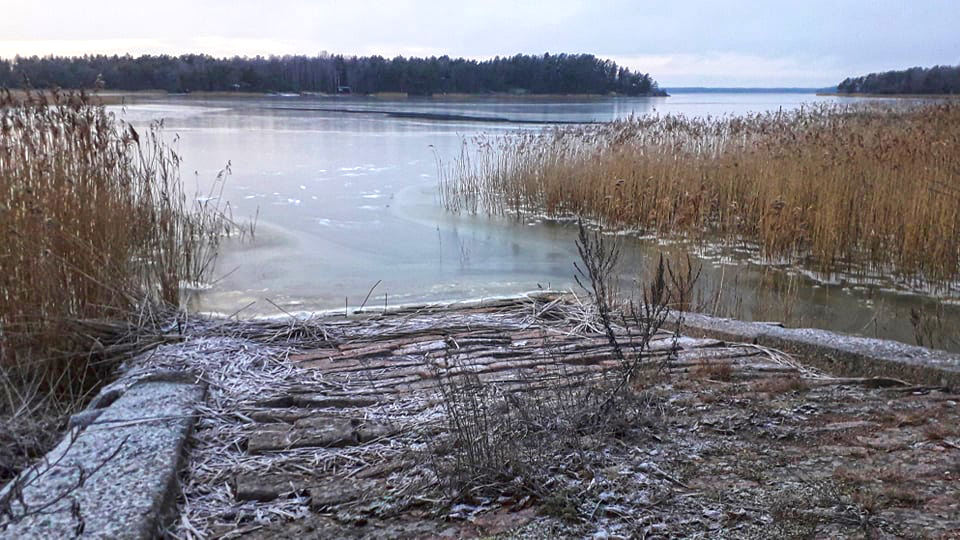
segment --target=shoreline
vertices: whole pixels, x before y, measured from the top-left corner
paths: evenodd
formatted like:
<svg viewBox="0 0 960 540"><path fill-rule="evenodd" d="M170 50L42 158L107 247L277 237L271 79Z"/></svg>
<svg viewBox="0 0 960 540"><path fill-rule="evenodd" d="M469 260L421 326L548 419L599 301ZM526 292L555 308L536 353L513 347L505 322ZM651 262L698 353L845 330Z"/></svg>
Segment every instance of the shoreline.
<svg viewBox="0 0 960 540"><path fill-rule="evenodd" d="M863 98L880 98L903 99L960 99L960 94L887 94L865 93L851 93L825 92L823 93L817 93L814 95L825 97L840 97Z"/></svg>
<svg viewBox="0 0 960 540"><path fill-rule="evenodd" d="M180 93L173 93L162 90L112 91L108 90L96 92L89 90L82 90L102 99L113 101L148 99L219 99L223 98L254 99L268 98L287 99L306 99L322 101L330 100L345 101L419 101L428 102L497 101L536 102L538 101L565 102L600 101L622 99L667 98L671 95L646 94L634 96L614 94L529 94L495 93L463 94L459 93L424 95L412 95L402 92L381 92L370 94L331 94L319 92L285 93L266 93L235 91L199 91Z"/></svg>
<svg viewBox="0 0 960 540"><path fill-rule="evenodd" d="M838 377L808 360L824 351L807 349L788 355L750 337L773 327L758 322L719 339L691 337L689 330L704 326L698 321L679 336L658 331L644 358L663 375L643 381L652 401L642 423L631 420L610 434L601 429L566 440L563 424L545 426L508 447L548 459L529 462L525 473L552 486L549 497L534 492L483 504L465 515L441 488L453 478L443 465L460 433L447 418L456 405L457 380L473 378L515 396L504 401L482 401L498 412L484 418L499 430L531 414L563 417L589 405L557 410L548 396L600 382L620 364L587 305L566 294L538 292L483 302L412 305L404 309L285 322L188 319L182 339L131 359L126 372L71 423L75 431L60 448L59 460L36 466L24 491L28 503L60 492L62 475L81 467L102 466L89 481L41 516L28 516L6 532L59 536L75 530L77 502L89 535L125 527L144 537L169 526L213 535L234 531L281 537L330 536L389 530L405 536L429 536L454 527L461 536L512 534L523 539L541 530L587 537L597 530L631 531L632 521L621 517L643 511L656 516L660 533L686 537L730 522L768 538L784 523L803 523L803 516L788 513L798 490L810 489L795 476L876 490L875 477L894 463L910 464L909 474L884 480L872 527L902 526L936 532L957 526L955 484L941 469L959 448L957 395L938 386L918 386L890 376ZM854 530L841 515L824 514L817 522L821 536L841 536ZM627 351L633 350L636 333L617 327L615 333ZM596 492L579 489L584 474L600 483ZM581 461L568 462L569 444L576 444ZM810 506L828 511L840 503L831 500ZM120 502L102 493L136 493ZM901 490L911 491L910 505L901 504ZM250 515L273 516L250 526ZM516 486L507 483L500 494L512 495ZM924 421L903 420L916 412ZM118 459L102 460L116 449Z"/></svg>

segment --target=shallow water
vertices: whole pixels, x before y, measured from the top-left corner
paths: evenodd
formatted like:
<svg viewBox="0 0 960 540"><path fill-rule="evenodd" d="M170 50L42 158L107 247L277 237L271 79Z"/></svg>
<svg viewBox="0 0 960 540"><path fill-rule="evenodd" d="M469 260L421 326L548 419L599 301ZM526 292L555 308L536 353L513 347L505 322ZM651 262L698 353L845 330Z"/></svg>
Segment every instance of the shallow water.
<svg viewBox="0 0 960 540"><path fill-rule="evenodd" d="M229 242L219 259L213 284L193 298L194 309L242 316L271 315L360 305L375 284L368 306L510 294L544 287L573 288L575 229L568 224L451 215L441 211L437 189L437 162L450 163L471 136L544 128L531 122L596 122L644 114L682 113L693 117L793 109L810 103L838 101L842 98L795 94L679 94L668 98L518 101L514 100L434 101L277 97L205 100L179 96L114 110L135 125L163 117L167 133L178 134L183 178L189 188L206 193L218 171L230 162L232 171L222 193L238 220L257 215L256 237L246 243ZM764 320L778 320L913 342L910 308L932 309L930 298L893 292L882 275L863 286L841 276L821 284L791 268L779 269L749 261L749 253L702 253L701 299L724 314ZM661 248L650 240L629 238L626 260L631 275ZM437 120L388 116L390 112L461 116L471 120ZM960 327L957 307L946 307L944 324ZM684 248L669 247L677 257Z"/></svg>

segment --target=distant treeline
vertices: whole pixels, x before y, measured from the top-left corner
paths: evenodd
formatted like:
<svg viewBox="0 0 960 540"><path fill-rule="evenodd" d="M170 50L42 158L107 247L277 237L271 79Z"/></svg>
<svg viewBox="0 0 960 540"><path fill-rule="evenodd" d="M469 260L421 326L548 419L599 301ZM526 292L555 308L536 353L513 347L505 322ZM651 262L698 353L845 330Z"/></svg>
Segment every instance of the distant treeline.
<svg viewBox="0 0 960 540"><path fill-rule="evenodd" d="M183 56L151 55L138 56L17 57L13 60L0 60L0 87L33 87L92 88L98 85L110 90L137 90L158 89L173 92L209 91L360 93L403 92L413 95L428 95L442 93L501 93L662 95L655 81L647 74L636 73L590 54L520 55L481 61L447 57L413 58L398 57L391 59L378 56L362 57L340 55L247 57L220 58L192 54Z"/></svg>
<svg viewBox="0 0 960 540"><path fill-rule="evenodd" d="M935 66L931 68L916 67L905 70L876 73L854 78L847 78L838 85L837 91L841 93L890 94L955 94L960 93L960 66Z"/></svg>

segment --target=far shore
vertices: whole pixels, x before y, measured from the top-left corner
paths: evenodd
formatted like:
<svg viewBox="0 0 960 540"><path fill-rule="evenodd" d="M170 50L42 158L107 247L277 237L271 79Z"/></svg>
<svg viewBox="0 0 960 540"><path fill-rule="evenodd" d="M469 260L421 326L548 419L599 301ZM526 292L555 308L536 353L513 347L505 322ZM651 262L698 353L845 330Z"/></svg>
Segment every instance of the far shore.
<svg viewBox="0 0 960 540"><path fill-rule="evenodd" d="M102 96L139 97L193 97L200 98L251 97L255 98L270 97L292 97L351 99L385 99L392 100L399 99L449 101L468 100L480 100L484 99L525 101L530 100L600 100L612 98L639 97L669 97L669 95L646 94L635 96L620 94L547 94L519 93L442 93L427 95L418 95L405 92L380 92L368 94L335 94L320 92L302 92L298 93L270 92L214 91L196 91L184 93L172 93L162 90L143 90L141 91L102 91L97 94Z"/></svg>
<svg viewBox="0 0 960 540"><path fill-rule="evenodd" d="M411 95L405 92L381 92L370 94L334 94L318 92L286 93L249 92L239 91L198 91L183 93L172 93L161 89L127 91L121 90L64 89L62 92L83 91L95 96L97 103L105 105L114 105L127 104L143 100L151 100L169 98L197 99L248 98L312 98L342 100L400 100L423 101L477 101L490 100L503 101L507 100L520 102L531 101L599 101L614 98L643 97L669 97L669 95L651 95L629 96L618 94L528 94L506 93L485 93L479 94L453 93L426 95ZM27 92L18 88L10 90L15 97L23 97ZM46 89L36 91L46 93Z"/></svg>
<svg viewBox="0 0 960 540"><path fill-rule="evenodd" d="M850 93L829 92L825 93L817 93L816 96L833 97L875 98L919 99L953 99L960 98L960 94L890 94L868 93Z"/></svg>

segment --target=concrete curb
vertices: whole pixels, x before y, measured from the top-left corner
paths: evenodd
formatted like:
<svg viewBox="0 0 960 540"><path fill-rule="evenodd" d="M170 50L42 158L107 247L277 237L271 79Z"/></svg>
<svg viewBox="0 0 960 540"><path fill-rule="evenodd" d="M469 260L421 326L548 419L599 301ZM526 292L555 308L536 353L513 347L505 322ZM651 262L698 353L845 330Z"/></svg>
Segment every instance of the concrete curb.
<svg viewBox="0 0 960 540"><path fill-rule="evenodd" d="M40 462L24 472L0 492L0 501L9 496L11 513L19 518L14 521L7 516L0 517L0 538L99 538L140 539L157 537L173 509L177 476L183 461L185 444L195 422L197 407L205 397L206 387L183 375L156 374L109 387L93 402L103 407L89 410L71 420L72 427L61 443Z"/></svg>
<svg viewBox="0 0 960 540"><path fill-rule="evenodd" d="M865 377L883 376L903 379L919 384L948 387L955 390L960 389L960 355L953 353L905 344L894 341L847 335L825 330L805 328L799 329L785 328L767 323L754 323L690 313L684 313L682 334L694 337L709 337L731 341L752 343L782 350L800 356L804 362L837 375ZM676 314L668 321L676 325Z"/></svg>

